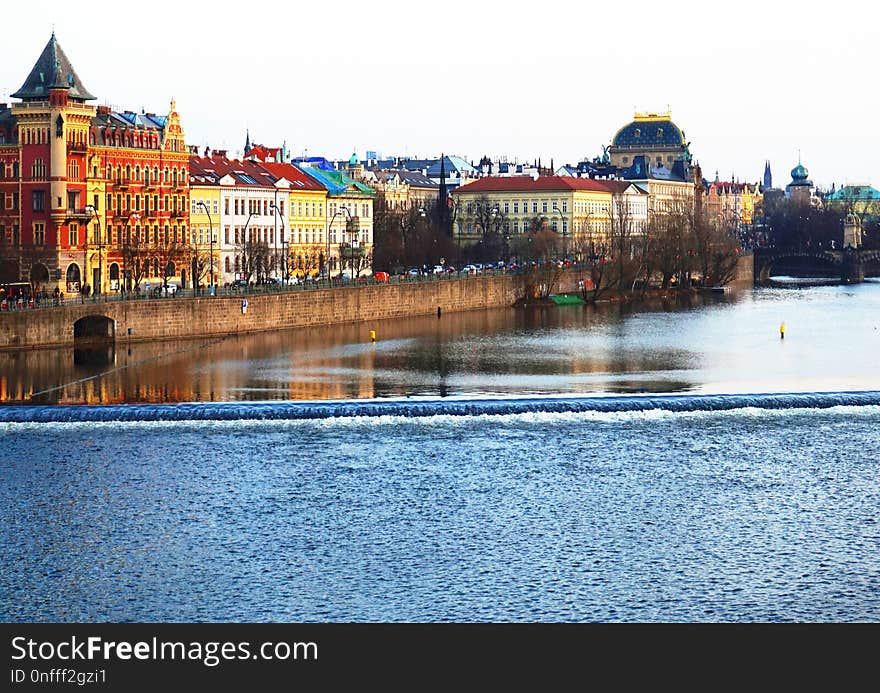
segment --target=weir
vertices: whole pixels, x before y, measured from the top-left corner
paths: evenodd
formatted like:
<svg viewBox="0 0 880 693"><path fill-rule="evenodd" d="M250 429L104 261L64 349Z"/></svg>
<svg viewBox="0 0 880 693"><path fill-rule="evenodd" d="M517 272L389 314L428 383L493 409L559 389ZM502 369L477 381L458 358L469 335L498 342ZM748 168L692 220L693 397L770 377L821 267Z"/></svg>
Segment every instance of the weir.
<svg viewBox="0 0 880 693"><path fill-rule="evenodd" d="M837 406L880 406L880 391L857 392L765 393L743 394L582 397L506 398L500 399L368 400L203 403L57 406L13 406L0 408L0 423L211 421L294 420L395 416L406 417L512 415L528 413L628 412L659 411L677 412L724 411L751 408L771 410L794 409L825 409Z"/></svg>

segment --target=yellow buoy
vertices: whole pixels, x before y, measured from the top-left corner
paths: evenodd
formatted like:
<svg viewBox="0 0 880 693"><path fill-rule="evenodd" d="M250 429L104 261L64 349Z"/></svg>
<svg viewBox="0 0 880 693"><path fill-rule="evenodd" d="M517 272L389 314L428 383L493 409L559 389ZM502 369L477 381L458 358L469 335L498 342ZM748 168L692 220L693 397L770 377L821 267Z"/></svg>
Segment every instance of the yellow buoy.
<svg viewBox="0 0 880 693"><path fill-rule="evenodd" d="M371 342L375 342L376 340L376 334L375 330L371 330L370 332L370 336Z"/></svg>

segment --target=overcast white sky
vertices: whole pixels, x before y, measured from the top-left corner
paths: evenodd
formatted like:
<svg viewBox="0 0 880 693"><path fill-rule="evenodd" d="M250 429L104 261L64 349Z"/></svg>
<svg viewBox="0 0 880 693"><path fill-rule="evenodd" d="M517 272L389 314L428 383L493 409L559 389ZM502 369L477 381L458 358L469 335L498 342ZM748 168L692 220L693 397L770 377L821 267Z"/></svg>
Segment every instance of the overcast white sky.
<svg viewBox="0 0 880 693"><path fill-rule="evenodd" d="M171 2L82 4L30 0L22 16L8 19L0 62L0 102L20 87L54 28L59 41L89 91L114 108L163 113L175 97L189 143L240 151L248 127L253 140L273 147L285 140L293 152L346 158L352 151L434 156L443 151L476 160L484 154L559 164L592 158L638 110L672 110L707 178L758 180L769 158L777 187L787 183L799 152L815 183L869 182L880 188L873 164L880 158L876 44L879 11L872 3L841 2L644 2L516 2L381 0L377 2Z"/></svg>

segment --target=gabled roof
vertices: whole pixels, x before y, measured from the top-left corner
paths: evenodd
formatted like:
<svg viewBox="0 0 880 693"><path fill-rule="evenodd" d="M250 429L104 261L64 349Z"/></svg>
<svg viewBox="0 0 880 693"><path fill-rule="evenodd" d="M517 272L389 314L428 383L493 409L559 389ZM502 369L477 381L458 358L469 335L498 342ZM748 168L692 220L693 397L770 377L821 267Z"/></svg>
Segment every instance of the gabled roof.
<svg viewBox="0 0 880 693"><path fill-rule="evenodd" d="M68 89L68 97L73 100L85 101L96 99L84 87L70 62L58 43L53 31L50 39L21 88L10 96L26 100L47 100L49 89L55 87Z"/></svg>
<svg viewBox="0 0 880 693"><path fill-rule="evenodd" d="M438 189L439 185L430 178L417 171L400 170L396 172L400 177L404 181L411 187L430 188Z"/></svg>
<svg viewBox="0 0 880 693"><path fill-rule="evenodd" d="M302 170L328 190L328 195L336 197L343 196L375 197L376 193L374 189L350 177L341 171L326 171L321 169L309 168L305 168Z"/></svg>
<svg viewBox="0 0 880 693"><path fill-rule="evenodd" d="M189 160L191 185L217 185L224 176L230 176L235 182L235 186L258 187L268 187L274 189L275 179L269 172L256 163L248 161L231 160L223 157L205 157L191 156Z"/></svg>
<svg viewBox="0 0 880 693"><path fill-rule="evenodd" d="M531 192L540 191L555 192L584 191L607 192L618 192L617 185L620 181L608 181L585 178L576 178L564 176L543 176L535 178L528 176L489 176L459 187L455 190L454 194L465 193L498 192Z"/></svg>
<svg viewBox="0 0 880 693"><path fill-rule="evenodd" d="M259 165L265 169L278 180L284 179L290 183L289 190L300 190L323 191L325 188L321 185L315 179L303 172L303 170L289 163L275 163L267 162Z"/></svg>

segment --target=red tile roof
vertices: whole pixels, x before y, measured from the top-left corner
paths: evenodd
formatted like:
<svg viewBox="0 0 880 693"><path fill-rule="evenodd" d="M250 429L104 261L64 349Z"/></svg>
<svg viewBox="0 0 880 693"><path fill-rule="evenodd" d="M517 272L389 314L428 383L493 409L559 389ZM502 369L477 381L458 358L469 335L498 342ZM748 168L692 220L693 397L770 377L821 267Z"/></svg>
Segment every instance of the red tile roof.
<svg viewBox="0 0 880 693"><path fill-rule="evenodd" d="M560 192L577 191L590 191L618 193L630 184L623 181L611 181L561 176L541 176L536 179L529 176L515 176L509 177L489 176L456 188L455 193L512 192L556 191Z"/></svg>
<svg viewBox="0 0 880 693"><path fill-rule="evenodd" d="M277 179L283 178L291 182L291 190L309 190L320 191L327 190L320 183L294 165L287 163L267 163L258 164Z"/></svg>

